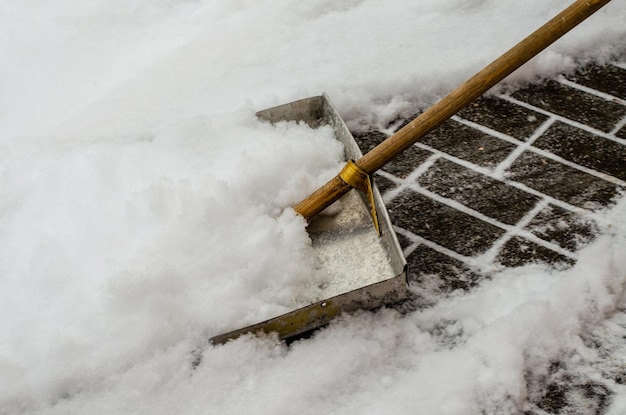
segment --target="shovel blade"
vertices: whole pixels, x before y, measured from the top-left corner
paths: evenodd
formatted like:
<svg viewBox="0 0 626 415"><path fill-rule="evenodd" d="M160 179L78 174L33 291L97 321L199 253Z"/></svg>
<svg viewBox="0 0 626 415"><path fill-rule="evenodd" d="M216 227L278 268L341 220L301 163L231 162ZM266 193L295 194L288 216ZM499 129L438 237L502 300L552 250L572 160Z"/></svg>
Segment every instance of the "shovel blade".
<svg viewBox="0 0 626 415"><path fill-rule="evenodd" d="M319 215L310 222L307 229L320 266L326 269L331 278L323 292L323 299L315 301L274 318L216 336L211 339L212 344L220 344L248 333L276 333L280 339L288 339L326 325L335 317L343 313L359 310L370 310L400 302L408 296L407 277L407 265L379 191L374 184L373 188L374 200L378 213L381 234L380 238L372 223L367 196L351 191L340 199L341 206L338 212L331 215ZM285 121L304 122L314 128L329 124L333 129L336 137L344 146L346 160L358 160L363 154L329 98L325 94L257 112L257 118L274 123Z"/></svg>

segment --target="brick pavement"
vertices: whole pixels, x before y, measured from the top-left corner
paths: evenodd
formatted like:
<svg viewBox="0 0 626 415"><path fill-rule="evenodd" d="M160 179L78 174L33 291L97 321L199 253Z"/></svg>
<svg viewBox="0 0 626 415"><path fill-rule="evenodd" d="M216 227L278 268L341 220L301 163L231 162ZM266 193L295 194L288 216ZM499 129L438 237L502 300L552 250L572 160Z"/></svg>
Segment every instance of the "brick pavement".
<svg viewBox="0 0 626 415"><path fill-rule="evenodd" d="M539 262L558 268L570 267L578 259L577 251L597 237L601 216L596 212L611 205L626 192L626 65L616 63L603 66L590 65L579 69L576 73L518 90L513 93L480 98L377 173L376 178L410 267L409 279L416 292L409 306L415 308L427 307L439 298L459 289L468 290L497 270ZM544 413L558 413L568 406L567 394L582 393L598 402L610 395L610 390L596 382L582 383L564 389L555 383L549 385L534 406ZM384 131L374 130L353 134L365 153L388 136ZM393 124L396 130L410 120L397 120Z"/></svg>

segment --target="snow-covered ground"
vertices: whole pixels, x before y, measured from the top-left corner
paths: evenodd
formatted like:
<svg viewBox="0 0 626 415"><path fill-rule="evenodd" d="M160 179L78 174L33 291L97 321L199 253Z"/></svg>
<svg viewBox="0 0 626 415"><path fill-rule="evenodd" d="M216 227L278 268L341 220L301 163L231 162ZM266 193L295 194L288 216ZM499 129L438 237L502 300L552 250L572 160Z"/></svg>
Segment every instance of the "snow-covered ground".
<svg viewBox="0 0 626 415"><path fill-rule="evenodd" d="M529 394L526 381L543 377L553 361L565 362L572 370L591 370L598 355L580 336L593 331L615 354L615 365L626 365L620 340L624 330L616 311L624 307L626 280L626 202L601 215L605 235L585 250L575 268L558 272L536 267L505 271L467 294L443 299L433 307L404 315L392 310L347 316L308 340L287 347L273 339L244 338L220 347L206 345L207 337L286 310L295 297L307 294L325 277L316 271L303 221L287 209L339 170L341 152L327 129L315 130L296 125L273 126L256 121L254 111L327 91L354 129L361 123L383 123L411 106L430 104L566 6L569 1L433 0L313 0L305 2L278 0L169 0L128 2L120 0L0 0L0 367L0 413L134 413L305 414L334 413L519 414ZM525 82L574 68L577 60L607 60L626 44L626 2L614 1L514 75L511 82ZM626 412L626 388L617 385L611 414Z"/></svg>

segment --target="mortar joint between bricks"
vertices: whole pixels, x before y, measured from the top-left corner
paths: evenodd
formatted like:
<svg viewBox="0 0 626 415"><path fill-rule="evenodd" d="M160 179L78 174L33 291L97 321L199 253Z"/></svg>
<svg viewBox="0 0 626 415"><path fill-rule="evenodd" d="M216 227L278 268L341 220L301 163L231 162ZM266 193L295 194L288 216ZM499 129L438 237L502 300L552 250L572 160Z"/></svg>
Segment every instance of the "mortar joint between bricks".
<svg viewBox="0 0 626 415"><path fill-rule="evenodd" d="M518 144L517 148L510 153L508 157L499 164L494 170L494 178L503 179L506 171L523 152L531 148L532 144L552 126L556 120L555 117L551 116L535 130L535 132L524 142Z"/></svg>
<svg viewBox="0 0 626 415"><path fill-rule="evenodd" d="M548 111L505 94L502 94L497 97L509 102L550 117L554 117L556 120L598 136L624 144L624 140L618 137L613 134L602 131L596 128L590 127L590 126L555 113Z"/></svg>
<svg viewBox="0 0 626 415"><path fill-rule="evenodd" d="M626 106L626 101L620 98L605 92L600 91L596 89L585 86L570 80L561 75L556 80L561 84L573 88L585 93L596 96L603 99L607 101L614 102Z"/></svg>
<svg viewBox="0 0 626 415"><path fill-rule="evenodd" d="M412 183L416 183L420 176L426 172L440 157L440 155L435 153L430 156L423 162L404 179L397 178L397 177L383 171L384 177L388 175L395 179L391 179L399 185L396 188L389 191L383 196L383 200L386 204L391 202L394 198L410 187Z"/></svg>

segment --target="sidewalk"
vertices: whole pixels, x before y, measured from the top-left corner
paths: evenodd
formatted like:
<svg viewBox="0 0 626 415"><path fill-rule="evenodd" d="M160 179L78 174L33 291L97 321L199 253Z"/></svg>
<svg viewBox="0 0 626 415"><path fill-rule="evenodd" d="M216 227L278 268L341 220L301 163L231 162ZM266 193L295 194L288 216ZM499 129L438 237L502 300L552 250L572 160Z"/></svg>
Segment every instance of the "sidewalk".
<svg viewBox="0 0 626 415"><path fill-rule="evenodd" d="M612 205L626 190L626 64L581 67L576 74L525 88L508 95L482 97L376 174L376 179L399 237L410 268L409 280L417 293L411 303L412 308L427 307L454 290L468 290L497 270L539 262L561 269L573 265L578 259L577 251L592 241L599 233L598 211ZM612 392L601 383L590 381L564 386L554 383L546 386L544 397L535 403L538 413L558 413L568 408L568 395L582 394L599 408ZM380 130L354 135L365 153L387 137ZM395 127L399 128L410 120L398 120Z"/></svg>

